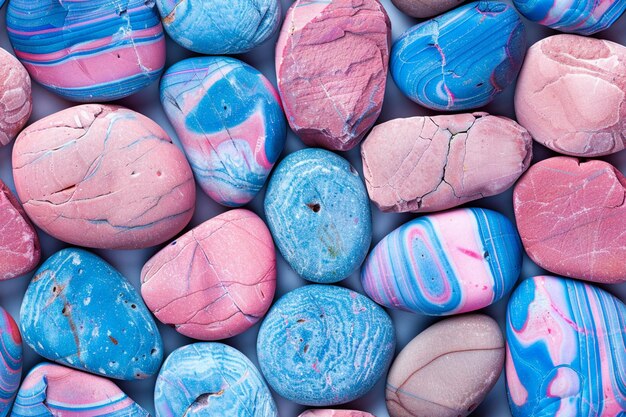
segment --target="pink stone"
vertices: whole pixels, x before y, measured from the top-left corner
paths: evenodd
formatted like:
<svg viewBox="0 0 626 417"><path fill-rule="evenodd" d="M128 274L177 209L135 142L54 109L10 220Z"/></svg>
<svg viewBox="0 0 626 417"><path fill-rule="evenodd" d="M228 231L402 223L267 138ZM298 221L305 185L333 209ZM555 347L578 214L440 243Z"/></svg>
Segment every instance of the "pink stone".
<svg viewBox="0 0 626 417"><path fill-rule="evenodd" d="M576 35L561 34L546 38L534 44L528 51L517 84L515 96L515 108L518 121L528 130L535 140L557 152L570 155L587 157L605 155L617 152L626 148L626 47L613 42Z"/></svg>
<svg viewBox="0 0 626 417"><path fill-rule="evenodd" d="M172 325L183 335L202 340L219 340L240 334L257 322L267 311L273 299L276 285L276 269L275 250L271 235L264 222L253 212L243 209L236 209L224 213L205 222L183 235L160 251L144 265L141 275L141 293L148 307L161 322Z"/></svg>
<svg viewBox="0 0 626 417"><path fill-rule="evenodd" d="M410 16L418 18L426 18L435 16L445 12L461 4L465 0L392 0L393 4L404 13Z"/></svg>
<svg viewBox="0 0 626 417"><path fill-rule="evenodd" d="M0 180L0 280L11 279L31 271L36 267L40 259L40 249L38 236L19 203L5 184Z"/></svg>
<svg viewBox="0 0 626 417"><path fill-rule="evenodd" d="M292 129L306 145L322 147L334 150L349 150L358 144L377 119L381 110L385 89L389 56L391 25L385 10L378 0L296 0L288 10L276 48L276 65L278 85L287 118Z"/></svg>
<svg viewBox="0 0 626 417"><path fill-rule="evenodd" d="M517 184L514 193L514 206L518 229L527 254L541 267L560 275L602 283L615 283L626 282L626 179L613 165L597 160L583 162L571 157L554 157L533 165Z"/></svg>
<svg viewBox="0 0 626 417"><path fill-rule="evenodd" d="M448 209L476 199L501 193L510 187L528 167L532 158L532 139L525 129L510 119L480 113L425 117L416 117L392 120L375 126L363 144L361 150L366 184L370 197L382 211L401 212L427 212Z"/></svg>
<svg viewBox="0 0 626 417"><path fill-rule="evenodd" d="M343 410L321 409L317 409L313 410L308 410L299 415L299 417L376 417L371 414L366 412L354 410Z"/></svg>
<svg viewBox="0 0 626 417"><path fill-rule="evenodd" d="M6 145L13 140L24 126L31 114L32 109L31 86L31 80L26 70L16 58L0 47L0 146Z"/></svg>

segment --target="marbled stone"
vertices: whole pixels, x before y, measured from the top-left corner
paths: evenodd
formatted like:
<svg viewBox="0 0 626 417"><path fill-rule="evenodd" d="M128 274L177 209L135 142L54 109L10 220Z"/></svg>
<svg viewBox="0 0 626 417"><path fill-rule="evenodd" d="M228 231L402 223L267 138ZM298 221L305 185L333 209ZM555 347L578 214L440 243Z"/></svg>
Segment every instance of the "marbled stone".
<svg viewBox="0 0 626 417"><path fill-rule="evenodd" d="M88 1L28 0L10 0L7 11L7 27L9 38L17 56L33 78L48 89L69 100L87 102L115 100L133 94L159 78L165 62L165 39L154 1L138 0L92 0Z"/></svg>
<svg viewBox="0 0 626 417"><path fill-rule="evenodd" d="M278 95L271 83L257 70L241 61L225 57L198 57L180 61L167 70L161 81L161 99L164 109L184 148L198 183L207 194L218 203L228 206L241 206L251 201L263 186L273 166L283 149L287 130L286 123Z"/></svg>
<svg viewBox="0 0 626 417"><path fill-rule="evenodd" d="M31 85L31 81L27 71L13 55L1 48L0 49L0 147L6 145L12 141L26 124L31 114L32 108Z"/></svg>
<svg viewBox="0 0 626 417"><path fill-rule="evenodd" d="M541 267L556 274L603 283L613 283L626 282L626 234L624 228L626 224L626 178L614 167L605 161L593 160L585 162L569 157L554 157L534 164L516 185L514 193L514 207L517 225L525 250L531 259Z"/></svg>
<svg viewBox="0 0 626 417"><path fill-rule="evenodd" d="M7 186L0 179L0 281L17 277L33 270L39 262L41 253L38 236L19 203Z"/></svg>
<svg viewBox="0 0 626 417"><path fill-rule="evenodd" d="M465 0L392 0L392 3L403 12L410 16L418 18L426 18L435 16L445 12L461 4Z"/></svg>
<svg viewBox="0 0 626 417"><path fill-rule="evenodd" d="M218 55L223 54L236 54L246 52L256 47L272 36L278 29L281 19L281 9L280 0L184 0L155 0L167 32L175 41L184 47L197 53Z"/></svg>
<svg viewBox="0 0 626 417"><path fill-rule="evenodd" d="M59 417L93 417L100 416L149 417L149 413L138 405L112 382L107 379L57 365L44 362L34 367L26 377L20 388L11 416L18 417L52 416Z"/></svg>
<svg viewBox="0 0 626 417"><path fill-rule="evenodd" d="M175 240L151 258L144 266L141 273L141 293L147 305L160 321L173 326L180 333L193 338L205 340L216 340L231 337L243 332L253 325L267 312L273 299L276 285L276 268L275 251L271 235L264 222L255 213L242 209L235 209L217 216L203 223Z"/></svg>
<svg viewBox="0 0 626 417"><path fill-rule="evenodd" d="M356 170L343 158L331 152L320 149L304 149L291 154L281 161L270 180L265 197L265 212L268 224L276 244L285 259L298 274L309 281L327 283L340 281L352 274L362 263L370 246L372 233L370 206L365 187Z"/></svg>
<svg viewBox="0 0 626 417"><path fill-rule="evenodd" d="M18 326L10 315L4 308L0 307L0 358L2 361L0 365L0 416L4 417L8 415L12 405L21 380L23 359L22 340Z"/></svg>
<svg viewBox="0 0 626 417"><path fill-rule="evenodd" d="M195 206L195 187L192 172L183 154L157 124L141 114L120 107L99 105L83 105L64 110L35 122L20 134L13 149L13 173L17 192L26 212L35 224L55 238L75 245L109 249L125 249L149 247L166 241L179 232L191 219Z"/></svg>
<svg viewBox="0 0 626 417"><path fill-rule="evenodd" d="M382 239L370 253L361 271L361 279L365 292L376 302L386 307L430 315L444 315L457 314L481 309L499 300L510 291L520 274L522 262L522 246L515 227L508 218L498 212L479 208L465 208L417 218L401 226Z"/></svg>
<svg viewBox="0 0 626 417"><path fill-rule="evenodd" d="M475 108L486 105L515 80L523 61L526 46L524 25L513 7L499 1L479 1L465 5L410 28L394 43L391 54L390 70L396 84L403 94L420 105L436 110L457 111Z"/></svg>
<svg viewBox="0 0 626 417"><path fill-rule="evenodd" d="M369 196L383 212L424 212L444 210L477 199L498 194L511 187L529 165L532 158L532 138L525 129L510 119L481 113L395 119L375 126L361 146L364 175Z"/></svg>
<svg viewBox="0 0 626 417"><path fill-rule="evenodd" d="M617 152L626 147L626 54L626 47L613 42L574 35L555 35L541 40L530 47L517 84L515 96L515 108L517 119L530 133L536 141L559 153L588 157L605 155Z"/></svg>
<svg viewBox="0 0 626 417"><path fill-rule="evenodd" d="M281 297L272 307L263 322L257 340L257 351L260 368L268 382L280 395L291 401L304 405L323 406L346 403L360 397L369 391L385 372L391 361L395 346L395 333L392 321L384 310L363 295L347 289L330 285L309 285L294 290Z"/></svg>
<svg viewBox="0 0 626 417"><path fill-rule="evenodd" d="M577 281L549 276L539 276L524 280L512 295L508 305L506 334L507 344L506 375L510 406L513 417L566 416L586 417L605 416L622 416L626 414L626 337L626 306L619 299L594 286Z"/></svg>
<svg viewBox="0 0 626 417"><path fill-rule="evenodd" d="M155 391L156 417L190 417L213 416L246 417L278 417L277 409L271 394L260 373L245 355L230 346L218 343L196 343L179 348L170 354L164 363L157 379Z"/></svg>
<svg viewBox="0 0 626 417"><path fill-rule="evenodd" d="M505 356L504 338L496 321L488 316L474 314L454 317L443 320L429 327L414 338L400 353L394 361L388 375L386 390L387 407L391 417L464 417L471 413L483 400L498 380L503 368Z"/></svg>
<svg viewBox="0 0 626 417"><path fill-rule="evenodd" d="M376 417L371 414L366 412L353 410L342 410L320 409L316 409L312 410L308 410L299 415L299 417Z"/></svg>
<svg viewBox="0 0 626 417"><path fill-rule="evenodd" d="M141 379L153 375L159 369L163 353L161 337L151 316L138 293L120 273L99 257L81 249L63 249L50 257L42 265L26 290L20 313L20 323L24 341L39 355L56 362L85 371L119 379Z"/></svg>
<svg viewBox="0 0 626 417"><path fill-rule="evenodd" d="M378 0L296 0L288 11L276 47L276 66L278 85L286 115L292 129L306 145L345 151L357 145L375 122L381 111L385 90L388 65L391 30L390 21L383 7Z"/></svg>

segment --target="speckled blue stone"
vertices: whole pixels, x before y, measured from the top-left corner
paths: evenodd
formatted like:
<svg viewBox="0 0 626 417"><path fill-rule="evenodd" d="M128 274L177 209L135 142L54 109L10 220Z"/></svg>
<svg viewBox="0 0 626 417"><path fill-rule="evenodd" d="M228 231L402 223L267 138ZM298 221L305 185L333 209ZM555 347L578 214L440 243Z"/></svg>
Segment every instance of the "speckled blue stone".
<svg viewBox="0 0 626 417"><path fill-rule="evenodd" d="M371 242L371 214L368 196L364 185L356 170L343 158L326 150L310 148L291 153L279 164L270 180L265 198L265 212L268 224L275 242L284 258L299 275L310 281L321 283L337 282L347 277L359 267L365 258Z"/></svg>
<svg viewBox="0 0 626 417"><path fill-rule="evenodd" d="M390 364L395 349L395 332L391 320L384 310L365 296L347 289L330 285L309 285L290 292L277 301L265 318L258 335L257 350L260 367L269 384L283 397L302 405L323 406L341 404L351 401L367 393L384 373Z"/></svg>
<svg viewBox="0 0 626 417"><path fill-rule="evenodd" d="M390 70L399 89L410 99L423 106L437 110L457 111L481 107L492 101L494 97L512 83L520 70L526 49L525 28L518 14L512 6L496 1L481 1L467 4L409 29L396 41L392 48Z"/></svg>
<svg viewBox="0 0 626 417"><path fill-rule="evenodd" d="M56 362L82 370L112 378L131 380L144 378L156 373L161 363L163 353L161 337L151 316L138 293L126 279L110 265L97 256L81 249L64 249L53 255L41 265L27 289L21 306L20 319L23 339L37 354Z"/></svg>
<svg viewBox="0 0 626 417"><path fill-rule="evenodd" d="M157 417L191 417L214 416L243 417L278 417L276 406L269 390L258 371L246 356L232 347L218 343L197 343L182 347L174 351L165 361L157 379L155 391L155 405Z"/></svg>

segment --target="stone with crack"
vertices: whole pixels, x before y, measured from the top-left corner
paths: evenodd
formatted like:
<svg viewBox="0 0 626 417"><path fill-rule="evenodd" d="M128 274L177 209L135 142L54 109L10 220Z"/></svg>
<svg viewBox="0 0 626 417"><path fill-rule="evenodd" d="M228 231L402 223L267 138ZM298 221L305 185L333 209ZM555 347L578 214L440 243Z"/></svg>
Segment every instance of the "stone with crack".
<svg viewBox="0 0 626 417"><path fill-rule="evenodd" d="M7 11L7 28L9 37L17 57L25 66L32 78L49 90L69 100L81 102L95 102L115 100L131 95L159 78L165 64L165 39L163 29L155 5L148 0L92 0L88 1L30 0L10 0Z"/></svg>
<svg viewBox="0 0 626 417"><path fill-rule="evenodd" d="M611 154L623 150L626 146L626 47L613 42L576 35L555 35L541 40L530 47L517 84L515 96L515 108L517 119L530 133L536 141L557 152L573 156L592 157Z"/></svg>
<svg viewBox="0 0 626 417"><path fill-rule="evenodd" d="M64 110L42 119L31 125L20 134L13 149L13 173L17 192L26 212L35 224L55 238L75 245L108 249L132 249L149 247L167 241L183 229L191 219L195 206L195 186L192 171L182 152L173 144L167 134L154 122L141 114L117 106L95 105L83 105Z"/></svg>
<svg viewBox="0 0 626 417"><path fill-rule="evenodd" d="M320 409L315 409L311 410L308 410L299 415L298 417L375 417L371 414L366 412L354 410L342 410Z"/></svg>
<svg viewBox="0 0 626 417"><path fill-rule="evenodd" d="M26 124L31 114L32 108L31 85L31 81L27 71L16 58L4 49L0 48L0 147L6 145L12 141Z"/></svg>
<svg viewBox="0 0 626 417"><path fill-rule="evenodd" d="M157 417L191 417L214 416L245 417L278 417L278 412L270 391L259 372L249 359L235 348L219 343L195 343L177 349L171 353L165 361L157 378L154 396Z"/></svg>
<svg viewBox="0 0 626 417"><path fill-rule="evenodd" d="M528 167L532 158L532 139L525 129L512 120L482 113L396 119L375 126L362 145L361 149L366 185L370 197L383 212L431 212L451 208L473 200L498 194L510 188Z"/></svg>
<svg viewBox="0 0 626 417"><path fill-rule="evenodd" d="M288 11L276 47L276 66L278 85L286 115L292 129L306 145L344 151L352 148L360 142L379 116L385 92L391 31L390 21L383 7L378 0L296 0Z"/></svg>
<svg viewBox="0 0 626 417"><path fill-rule="evenodd" d="M514 208L517 225L525 249L530 258L541 267L559 275L601 283L615 283L626 282L626 198L626 179L621 172L607 162L596 160L584 162L572 157L554 157L534 164L520 180L514 189Z"/></svg>
<svg viewBox="0 0 626 417"><path fill-rule="evenodd" d="M217 216L203 223L175 240L151 258L144 266L141 273L141 293L148 307L161 322L172 326L181 334L200 340L219 340L240 334L256 323L268 310L273 299L276 285L276 269L275 250L271 235L264 222L255 213L242 209L235 209Z"/></svg>
<svg viewBox="0 0 626 417"><path fill-rule="evenodd" d="M84 250L69 248L55 253L43 263L30 283L23 298L20 313L20 325L25 343L38 354L50 360L84 371L112 378L129 380L146 378L156 373L161 363L163 355L162 341L157 327L139 294L121 274L101 258Z"/></svg>
<svg viewBox="0 0 626 417"><path fill-rule="evenodd" d="M480 107L489 103L502 91L514 81L521 67L526 47L524 24L512 6L498 1L479 1L465 5L410 28L394 43L391 54L390 70L396 84L403 94L420 105L436 110L457 111Z"/></svg>
<svg viewBox="0 0 626 417"><path fill-rule="evenodd" d="M21 335L18 326L12 317L4 308L0 307L0 358L1 362L0 369L0 415L7 416L19 387L22 374L23 356L23 348Z"/></svg>
<svg viewBox="0 0 626 417"><path fill-rule="evenodd" d="M445 12L461 4L465 0L392 0L393 4L404 13L415 18L427 18L435 16Z"/></svg>
<svg viewBox="0 0 626 417"><path fill-rule="evenodd" d="M257 70L241 61L226 57L198 57L180 61L167 70L161 81L161 99L164 109L184 148L199 185L214 201L227 206L241 206L251 201L263 186L271 170L283 149L286 136L287 126L278 95L271 83Z"/></svg>
<svg viewBox="0 0 626 417"><path fill-rule="evenodd" d="M502 371L505 358L505 341L497 322L488 316L480 314L472 314L454 317L437 322L420 333L401 351L392 364L387 378L386 393L386 401L390 417L464 417L470 414L484 399L496 383Z"/></svg>

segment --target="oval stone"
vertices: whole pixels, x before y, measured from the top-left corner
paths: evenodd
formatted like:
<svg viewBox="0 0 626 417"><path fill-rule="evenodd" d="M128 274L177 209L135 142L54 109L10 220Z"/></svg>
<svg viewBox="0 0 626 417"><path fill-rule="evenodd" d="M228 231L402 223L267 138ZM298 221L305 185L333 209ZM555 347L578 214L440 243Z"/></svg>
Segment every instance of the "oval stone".
<svg viewBox="0 0 626 417"><path fill-rule="evenodd" d="M154 374L160 366L163 354L161 337L151 316L138 293L126 279L110 265L97 256L80 249L62 249L44 262L27 288L20 311L20 322L24 340L37 354L53 361L79 369L113 378L129 380L145 378Z"/></svg>
<svg viewBox="0 0 626 417"><path fill-rule="evenodd" d="M278 85L286 115L292 129L306 145L344 151L351 149L358 144L375 122L381 112L387 77L391 23L383 7L378 0L296 0L288 10L276 47L276 66Z"/></svg>
<svg viewBox="0 0 626 417"><path fill-rule="evenodd" d="M361 147L364 175L369 196L383 212L424 212L444 210L477 199L498 194L510 188L528 167L532 158L532 138L525 129L511 119L479 113L396 119L375 126Z"/></svg>
<svg viewBox="0 0 626 417"><path fill-rule="evenodd" d="M366 412L354 410L342 410L320 409L315 409L311 410L308 410L299 415L299 417L376 417L371 414Z"/></svg>
<svg viewBox="0 0 626 417"><path fill-rule="evenodd" d="M346 403L362 396L369 391L385 372L391 361L395 347L395 333L392 321L384 310L362 295L347 289L330 285L309 285L287 293L275 303L262 323L257 340L257 351L260 368L272 388L288 400L304 405L325 406Z"/></svg>
<svg viewBox="0 0 626 417"><path fill-rule="evenodd" d="M264 202L267 221L277 246L285 259L298 274L309 281L327 283L340 281L352 274L362 263L370 246L372 231L370 206L365 187L356 170L343 158L329 151L309 148L294 152L281 161L270 180Z"/></svg>
<svg viewBox="0 0 626 417"><path fill-rule="evenodd" d="M27 71L16 58L4 49L0 48L0 147L6 145L12 141L27 123L32 111L31 81Z"/></svg>
<svg viewBox="0 0 626 417"><path fill-rule="evenodd" d="M19 203L7 186L0 179L0 280L4 280L14 278L27 273L33 270L39 262L41 253L38 235L29 220Z"/></svg>
<svg viewBox="0 0 626 417"><path fill-rule="evenodd" d="M16 417L49 416L63 417L84 416L113 416L150 417L149 413L138 405L113 383L107 379L57 365L43 362L32 369L26 377L19 390L11 416Z"/></svg>
<svg viewBox="0 0 626 417"><path fill-rule="evenodd" d="M273 35L278 29L281 19L281 6L279 0L213 0L209 3L204 0L188 0L184 1L170 0L155 0L162 18L164 27L173 40L182 46L197 53L214 55L243 53L255 48Z"/></svg>
<svg viewBox="0 0 626 417"><path fill-rule="evenodd" d="M483 308L499 300L510 291L520 274L522 262L522 246L515 227L508 218L498 212L479 208L465 208L417 218L401 226L382 239L370 253L361 271L361 280L365 291L374 301L386 307L430 315L443 315L458 314Z"/></svg>
<svg viewBox="0 0 626 417"><path fill-rule="evenodd" d="M286 123L278 95L271 83L256 69L236 59L224 57L198 57L180 61L168 69L161 80L161 101L168 118L174 127L189 160L197 182L214 201L227 206L241 206L251 201L263 186L274 164L282 151L286 136Z"/></svg>
<svg viewBox="0 0 626 417"><path fill-rule="evenodd" d="M585 162L569 157L554 157L535 163L520 180L514 189L514 207L517 226L525 249L530 258L541 267L556 274L603 283L615 283L626 282L626 234L624 230L626 222L626 178L615 167L604 161L592 160Z"/></svg>
<svg viewBox="0 0 626 417"><path fill-rule="evenodd" d="M465 0L392 0L392 2L396 7L409 16L417 18L426 18L438 15L460 5Z"/></svg>
<svg viewBox="0 0 626 417"><path fill-rule="evenodd" d="M530 47L517 84L515 95L515 108L517 119L530 133L536 141L557 152L570 155L589 157L605 155L620 151L626 147L626 61L626 47L613 42L574 35L555 35L541 40Z"/></svg>
<svg viewBox="0 0 626 417"><path fill-rule="evenodd" d="M390 69L396 84L403 94L420 105L436 110L457 111L475 108L486 105L515 80L523 61L526 46L524 25L513 7L499 1L481 1L468 4L410 28L393 44Z"/></svg>
<svg viewBox="0 0 626 417"><path fill-rule="evenodd" d="M6 416L11 408L16 393L19 387L22 373L23 355L22 338L18 326L12 317L4 308L0 307L0 357L2 361L2 365L0 365L0 415Z"/></svg>
<svg viewBox="0 0 626 417"><path fill-rule="evenodd" d="M192 217L195 205L195 187L192 172L183 154L157 124L141 114L117 106L83 105L64 110L35 122L20 134L13 149L13 173L17 192L26 212L35 224L55 238L74 245L108 249L128 249L149 247L166 241L182 230Z"/></svg>
<svg viewBox="0 0 626 417"><path fill-rule="evenodd" d="M277 409L271 394L261 375L249 359L235 348L219 343L197 343L178 348L167 357L156 380L155 397L156 417L180 417L222 416L243 417L278 417Z"/></svg>
<svg viewBox="0 0 626 417"><path fill-rule="evenodd" d="M148 307L160 321L173 326L180 333L189 337L205 340L215 340L227 338L242 333L258 321L268 310L273 299L276 285L276 268L275 251L271 235L264 222L255 213L242 209L236 209L224 213L205 222L175 240L151 258L144 266L141 273L141 293Z"/></svg>
<svg viewBox="0 0 626 417"><path fill-rule="evenodd" d="M391 417L413 417L417 416L440 417L464 417L470 414L483 400L498 380L503 368L505 355L504 338L496 321L486 315L472 314L445 319L429 327L414 338L400 353L394 361L388 375L386 390L387 407Z"/></svg>
<svg viewBox="0 0 626 417"><path fill-rule="evenodd" d="M626 389L622 383L626 378L626 337L626 305L617 298L597 287L578 281L549 276L539 276L524 280L513 293L508 303L506 335L507 341L506 374L509 402L513 417L570 415L575 416L621 416L626 412Z"/></svg>

